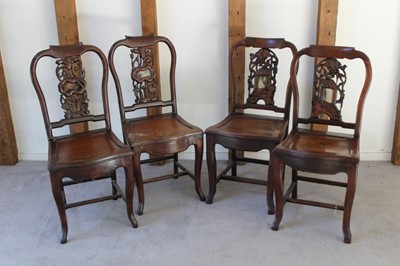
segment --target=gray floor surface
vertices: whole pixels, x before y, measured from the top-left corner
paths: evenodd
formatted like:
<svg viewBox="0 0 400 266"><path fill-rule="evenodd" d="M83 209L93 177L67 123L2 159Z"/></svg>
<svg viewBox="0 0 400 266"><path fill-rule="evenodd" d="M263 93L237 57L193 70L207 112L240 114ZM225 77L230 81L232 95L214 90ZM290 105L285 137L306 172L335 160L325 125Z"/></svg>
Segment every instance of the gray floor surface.
<svg viewBox="0 0 400 266"><path fill-rule="evenodd" d="M354 241L350 245L342 243L341 221L343 212L287 203L280 229L277 233L270 229L274 217L266 214L265 187L222 180L218 185L213 204L209 205L199 201L194 189L194 182L187 177L146 184L145 189L146 202L143 216L136 216L140 226L134 230L130 225L123 200L104 202L67 210L69 228L68 243L64 245L59 244L60 224L58 215L52 195L45 162L23 161L14 166L0 166L0 265L7 265L400 265L400 250L398 246L400 238L400 201L398 196L400 191L400 168L388 162L360 162L358 184L352 215L351 226ZM318 185L301 185L299 193L313 199L323 198L341 204L344 190ZM66 189L68 200L107 193L111 190L108 182L98 181ZM245 176L257 178L266 178L267 167L248 164L239 167L239 171ZM171 164L164 166L144 166L144 176L150 176L170 170ZM202 178L204 194L208 192L206 165L204 161ZM185 161L186 166L191 167L193 161Z"/></svg>

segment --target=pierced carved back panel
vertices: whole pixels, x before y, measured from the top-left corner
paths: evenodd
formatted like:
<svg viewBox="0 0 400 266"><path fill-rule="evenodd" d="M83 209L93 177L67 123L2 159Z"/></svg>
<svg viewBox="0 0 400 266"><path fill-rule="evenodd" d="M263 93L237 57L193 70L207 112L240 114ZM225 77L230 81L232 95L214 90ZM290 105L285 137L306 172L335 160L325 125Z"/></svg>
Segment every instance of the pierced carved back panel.
<svg viewBox="0 0 400 266"><path fill-rule="evenodd" d="M341 64L337 59L329 58L323 60L315 66L314 80L311 118L320 118L326 114L331 120L337 120L342 121L341 112L345 95L344 85L345 85L347 79L345 70L346 66Z"/></svg>
<svg viewBox="0 0 400 266"><path fill-rule="evenodd" d="M251 53L250 56L248 84L248 90L249 96L247 99L247 103L257 104L258 101L262 99L266 106L267 105L274 105L274 97L276 89L276 76L278 69L278 59L276 55L269 49L265 49L261 48L255 53Z"/></svg>
<svg viewBox="0 0 400 266"><path fill-rule="evenodd" d="M58 87L60 94L60 100L61 106L64 111L64 116L66 119L82 117L91 114L88 108L89 102L86 89L85 72L84 68L82 66L82 62L80 56L72 56L59 59L56 62L57 65L56 70L56 74L59 81Z"/></svg>
<svg viewBox="0 0 400 266"><path fill-rule="evenodd" d="M158 87L157 83L156 74L154 70L154 56L152 47L141 47L131 49L131 63L132 67L131 76L135 101L136 104L150 102L158 100L157 95Z"/></svg>

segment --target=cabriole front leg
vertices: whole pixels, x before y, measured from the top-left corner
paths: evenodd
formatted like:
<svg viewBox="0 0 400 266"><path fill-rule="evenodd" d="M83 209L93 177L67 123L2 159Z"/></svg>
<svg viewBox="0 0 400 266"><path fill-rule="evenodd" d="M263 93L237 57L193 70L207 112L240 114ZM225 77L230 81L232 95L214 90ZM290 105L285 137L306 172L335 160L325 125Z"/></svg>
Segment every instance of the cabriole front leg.
<svg viewBox="0 0 400 266"><path fill-rule="evenodd" d="M215 150L215 146L214 137L207 135L206 136L206 150L207 162L209 181L209 191L206 199L206 203L208 204L212 204L214 196L216 192L216 163Z"/></svg>
<svg viewBox="0 0 400 266"><path fill-rule="evenodd" d="M283 216L284 199L283 196L283 167L284 167L283 163L279 158L274 156L272 160L272 165L270 165L270 167L272 166L273 170L273 174L272 176L274 184L274 188L273 190L275 194L275 202L276 206L275 213L275 218L273 223L271 229L275 231L279 230L279 226Z"/></svg>
<svg viewBox="0 0 400 266"><path fill-rule="evenodd" d="M267 184L267 200L268 214L271 215L275 214L275 208L273 200L274 182L274 167L272 166L273 162L272 156L271 156L269 165L268 169Z"/></svg>
<svg viewBox="0 0 400 266"><path fill-rule="evenodd" d="M134 229L138 227L138 223L134 215L133 208L134 185L135 179L134 181L134 176L132 167L126 167L124 168L126 180L125 190L127 214L130 221Z"/></svg>
<svg viewBox="0 0 400 266"><path fill-rule="evenodd" d="M140 153L136 153L133 157L133 172L135 179L138 191L138 203L137 212L135 212L139 215L143 215L144 203L144 187L142 175L141 170L140 157Z"/></svg>
<svg viewBox="0 0 400 266"><path fill-rule="evenodd" d="M197 137L195 145L195 171L194 175L195 179L195 189L201 201L205 201L205 196L202 190L201 185L201 170L203 155L203 143L202 136L198 138Z"/></svg>
<svg viewBox="0 0 400 266"><path fill-rule="evenodd" d="M344 207L342 229L344 237L344 243L350 244L352 239L352 237L350 227L351 213L354 199L355 195L357 178L357 167L354 168L350 169L347 173L348 177L348 181L345 198L344 205Z"/></svg>
<svg viewBox="0 0 400 266"><path fill-rule="evenodd" d="M56 204L60 219L62 232L61 233L60 243L63 244L67 242L68 227L66 214L65 201L63 195L62 176L61 176L54 174L50 174L52 193Z"/></svg>

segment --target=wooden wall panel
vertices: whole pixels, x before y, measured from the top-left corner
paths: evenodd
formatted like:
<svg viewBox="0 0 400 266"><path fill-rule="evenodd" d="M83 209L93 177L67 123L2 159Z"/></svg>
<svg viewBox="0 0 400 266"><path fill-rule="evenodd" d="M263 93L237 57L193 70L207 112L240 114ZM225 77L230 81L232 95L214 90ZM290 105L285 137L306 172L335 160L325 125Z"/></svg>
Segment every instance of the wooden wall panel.
<svg viewBox="0 0 400 266"><path fill-rule="evenodd" d="M18 153L15 135L10 107L7 89L5 76L2 59L1 52L0 50L0 165L12 165L18 162Z"/></svg>

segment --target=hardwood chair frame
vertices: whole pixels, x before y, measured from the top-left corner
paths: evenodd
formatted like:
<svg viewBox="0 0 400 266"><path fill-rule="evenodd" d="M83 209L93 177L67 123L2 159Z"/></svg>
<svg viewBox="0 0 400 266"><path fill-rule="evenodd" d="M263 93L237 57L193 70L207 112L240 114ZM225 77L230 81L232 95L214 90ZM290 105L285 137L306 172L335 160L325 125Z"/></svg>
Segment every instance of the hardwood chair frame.
<svg viewBox="0 0 400 266"><path fill-rule="evenodd" d="M217 184L221 179L239 182L261 185L267 185L268 181L240 176L236 173L238 163L243 162L268 165L269 161L249 157L237 155L237 151L258 151L267 149L271 152L274 147L281 142L287 134L288 130L291 96L290 84L288 81L285 93L284 106L278 106L275 102L275 92L278 88L276 77L279 60L274 51L288 49L293 57L297 50L295 45L283 39L246 37L233 45L229 55L230 69L233 82L233 103L229 115L220 122L206 129L207 162L209 177L209 192L205 203L212 204ZM249 69L249 76L247 82L248 96L244 102L239 102L238 97L240 93L237 80L243 82L243 74L237 72L236 60L240 49L253 48L257 51L250 54ZM230 159L227 166L217 175L215 149L217 143L230 150ZM249 110L255 110L262 111L262 114L254 114L247 112Z"/></svg>
<svg viewBox="0 0 400 266"><path fill-rule="evenodd" d="M112 130L110 120L107 86L108 74L108 66L106 57L97 47L80 43L74 45L52 46L48 49L38 52L32 60L30 68L31 78L40 103L48 140L48 168L53 196L56 203L61 223L62 232L60 243L67 243L68 228L66 210L70 208L112 199L123 198L126 204L126 208L129 220L135 229L138 225L133 212L133 201L134 179L132 167L132 152L129 147L119 140ZM38 62L44 58L53 58L57 64L56 75L59 81L58 88L60 95L59 101L64 113L64 117L58 120L50 115L55 111L47 109L47 104L51 101L40 83L37 74ZM88 93L86 88L85 71L82 65L81 56L85 54L96 54L100 59L102 66L101 93L102 109L94 114L90 114ZM104 196L76 202L67 202L64 187L81 183L98 180L110 178L112 186L112 194ZM103 127L80 132L66 133L54 132L58 129L88 122L102 123ZM116 168L123 168L125 175L125 193L118 184ZM43 87L49 89L47 85Z"/></svg>
<svg viewBox="0 0 400 266"><path fill-rule="evenodd" d="M203 130L185 121L178 113L177 108L175 75L176 63L176 51L171 41L165 37L149 35L147 36L127 36L123 39L115 42L109 52L109 65L116 87L125 143L129 145L133 151L133 167L138 189L139 201L137 214L142 215L144 206L144 184L157 181L188 175L195 181L195 189L201 201L206 200L201 188L201 169L203 150ZM134 102L129 104L127 98L123 94L123 88L120 77L114 63L114 54L121 46L131 50L131 62L132 66L130 78L133 85ZM166 100L160 99L157 94L160 89L160 82L157 76L158 72L154 60L158 53L158 45L166 45L170 53L171 59L169 71L169 88L170 98ZM142 178L141 164L163 161L173 159L173 173L157 177ZM193 145L195 152L194 174L178 161L178 153L186 150ZM160 114L153 114L148 116L128 117L129 114L141 109L147 110L151 108L161 108L165 110ZM149 153L149 159L141 159L141 153Z"/></svg>
<svg viewBox="0 0 400 266"><path fill-rule="evenodd" d="M362 116L365 99L370 86L372 75L371 63L366 54L351 47L345 47L312 45L299 51L294 58L291 65L291 79L293 90L293 127L288 137L273 150L272 154L269 175L274 184L274 188L272 186L267 188L267 198L269 214L274 212L273 194L274 190L276 208L275 219L272 226L272 230L278 230L283 214L283 207L285 202L290 202L307 205L340 210L344 211L342 227L345 243L351 243L350 219L352 207L356 189L357 169L360 158L359 151L359 144ZM354 123L343 121L341 112L345 96L344 86L347 80L346 67L341 61L350 61L360 59L365 69L365 76L358 100ZM304 102L299 99L299 87L296 76L296 72L302 59L307 57L318 59L318 63L315 67L311 110L309 118L299 114L299 104ZM298 181L310 182L346 188L344 205L332 204L319 201L314 201L298 198ZM326 125L335 128L342 128L353 133L336 133L328 128L327 132L303 128L312 124ZM292 182L284 195L283 193L283 173L285 165L293 169L292 174ZM347 182L331 181L317 174L334 175L339 173L347 173ZM325 97L330 89L333 96ZM313 173L318 175L311 177L305 173ZM299 175L297 171L306 172ZM351 92L346 90L346 95Z"/></svg>

